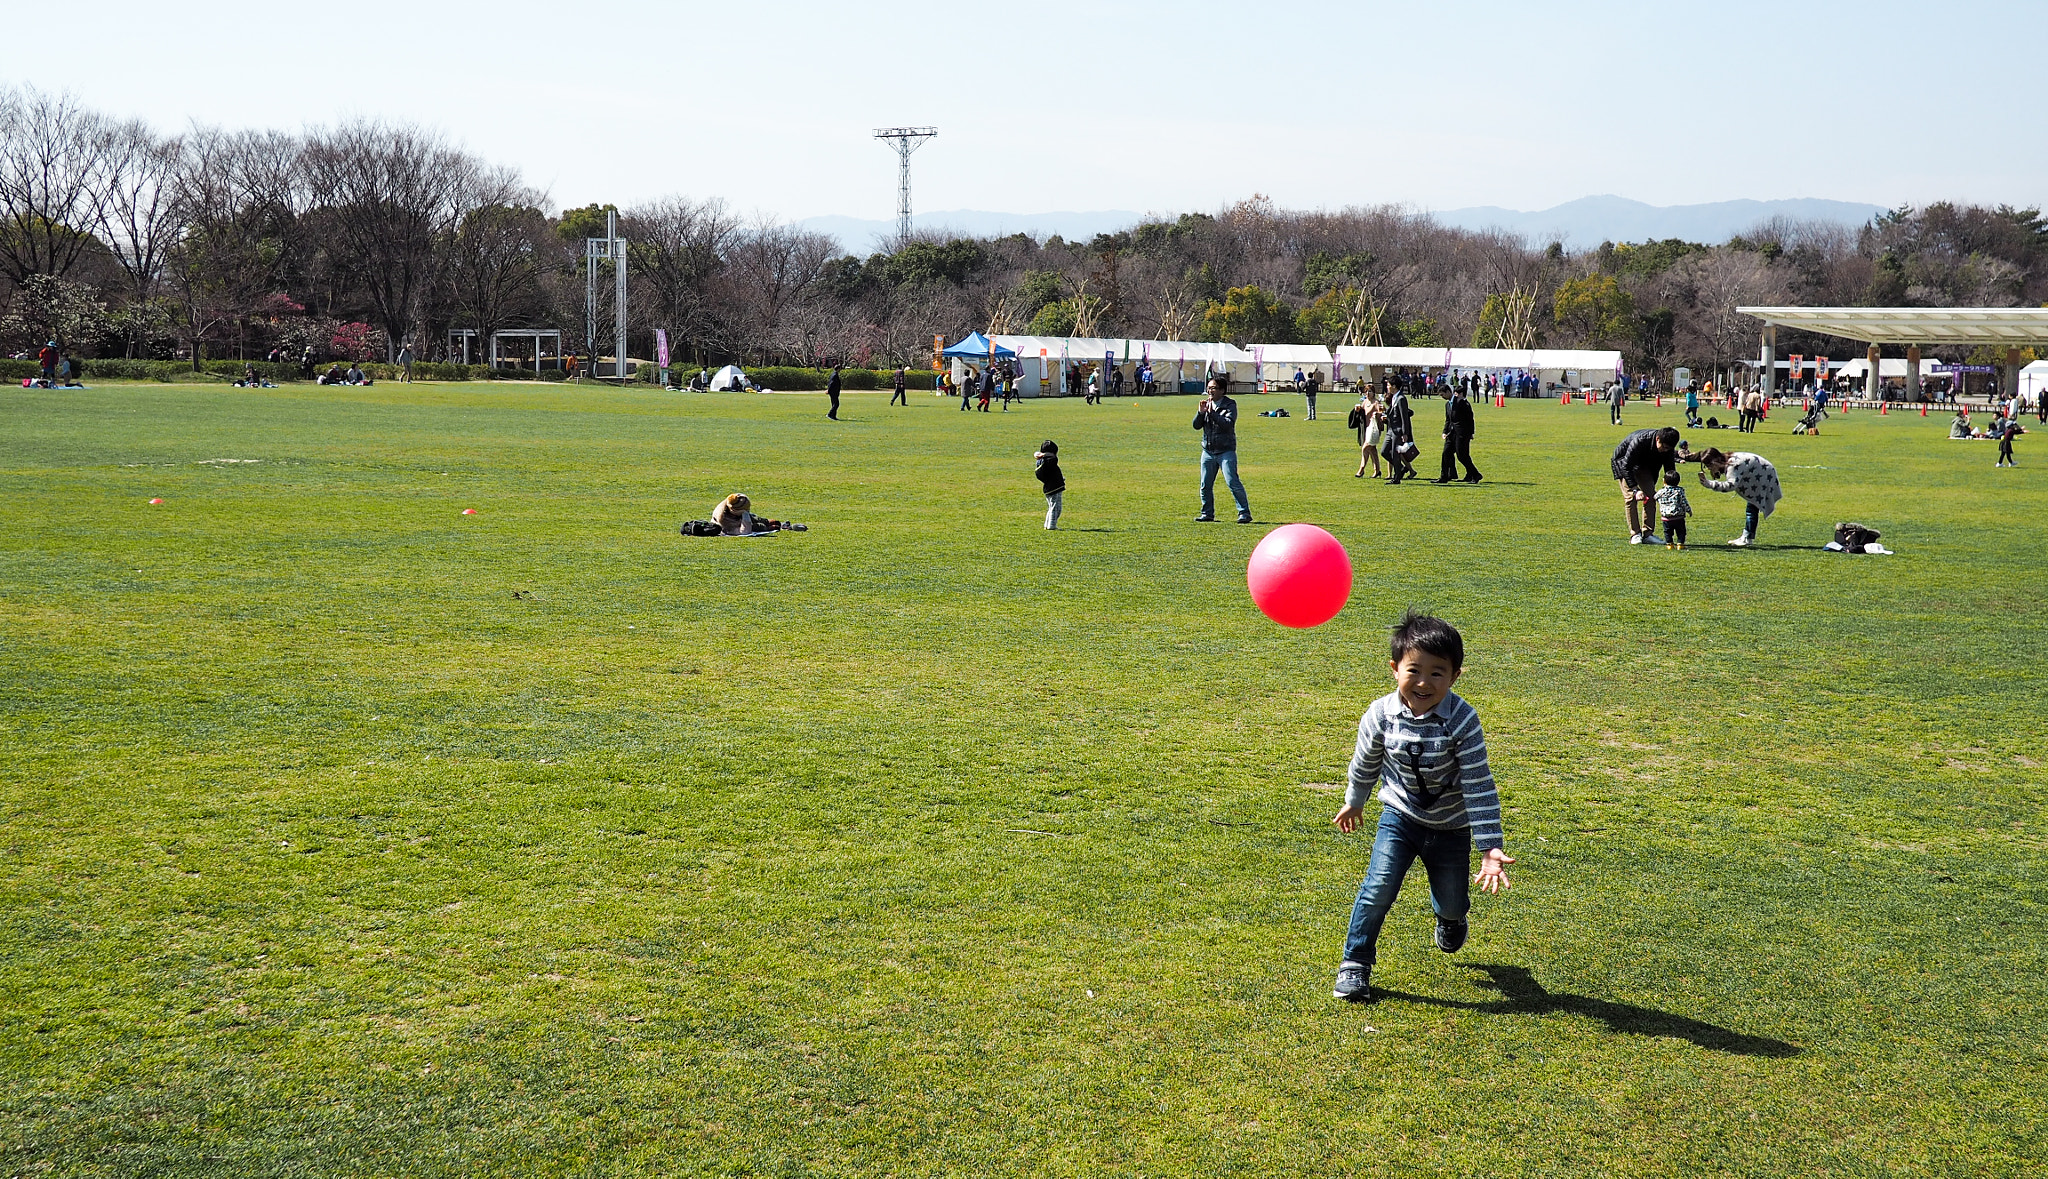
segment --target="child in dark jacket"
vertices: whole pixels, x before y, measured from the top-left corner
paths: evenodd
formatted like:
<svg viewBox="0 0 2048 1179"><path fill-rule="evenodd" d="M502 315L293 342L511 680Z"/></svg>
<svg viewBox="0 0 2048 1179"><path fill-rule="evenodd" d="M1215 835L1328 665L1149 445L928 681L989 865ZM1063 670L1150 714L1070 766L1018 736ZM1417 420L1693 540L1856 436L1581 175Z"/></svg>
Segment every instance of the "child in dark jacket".
<svg viewBox="0 0 2048 1179"><path fill-rule="evenodd" d="M1041 484L1047 500L1047 510L1044 527L1048 530L1055 530L1062 510L1062 499L1065 486L1063 474L1058 464L1058 448L1055 441L1047 439L1034 455L1036 462L1035 473Z"/></svg>

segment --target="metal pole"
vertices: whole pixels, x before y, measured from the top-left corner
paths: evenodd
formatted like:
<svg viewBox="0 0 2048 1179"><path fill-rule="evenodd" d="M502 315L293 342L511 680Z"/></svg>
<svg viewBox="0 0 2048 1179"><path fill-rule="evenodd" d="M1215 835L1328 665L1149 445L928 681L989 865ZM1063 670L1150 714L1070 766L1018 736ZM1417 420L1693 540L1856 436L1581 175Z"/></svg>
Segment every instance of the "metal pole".
<svg viewBox="0 0 2048 1179"><path fill-rule="evenodd" d="M614 325L615 341L615 374L622 385L626 382L627 322L627 275L626 242L617 235L616 210L607 213L607 227L614 267L615 291Z"/></svg>

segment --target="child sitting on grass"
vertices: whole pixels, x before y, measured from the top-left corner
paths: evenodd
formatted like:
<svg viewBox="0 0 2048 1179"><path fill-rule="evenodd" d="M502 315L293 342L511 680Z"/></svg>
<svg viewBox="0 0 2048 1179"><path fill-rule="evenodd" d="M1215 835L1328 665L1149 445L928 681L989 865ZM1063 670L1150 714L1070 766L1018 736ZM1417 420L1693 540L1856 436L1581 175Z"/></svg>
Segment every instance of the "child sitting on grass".
<svg viewBox="0 0 2048 1179"><path fill-rule="evenodd" d="M1034 455L1036 461L1035 474L1041 483L1047 502L1047 510L1044 526L1045 530L1055 530L1062 510L1064 479L1058 461L1058 448L1055 441L1047 439Z"/></svg>
<svg viewBox="0 0 2048 1179"><path fill-rule="evenodd" d="M1367 871L1355 901L1344 952L1333 990L1334 997L1356 1002L1367 1000L1379 933L1412 862L1423 860L1436 919L1435 946L1446 954L1459 950L1467 937L1469 855L1474 844L1483 851L1482 867L1474 879L1489 894L1511 887L1504 867L1516 861L1505 853L1499 797L1488 764L1481 725L1473 707L1450 691L1461 673L1464 650L1460 632L1440 618L1410 610L1391 634L1391 664L1396 690L1374 701L1362 717L1344 804L1332 822L1346 834L1357 829L1367 795L1375 788L1383 806Z"/></svg>
<svg viewBox="0 0 2048 1179"><path fill-rule="evenodd" d="M1664 528L1667 549L1684 550L1687 531L1685 518L1693 513L1676 471L1665 473L1664 485L1656 494L1659 515Z"/></svg>

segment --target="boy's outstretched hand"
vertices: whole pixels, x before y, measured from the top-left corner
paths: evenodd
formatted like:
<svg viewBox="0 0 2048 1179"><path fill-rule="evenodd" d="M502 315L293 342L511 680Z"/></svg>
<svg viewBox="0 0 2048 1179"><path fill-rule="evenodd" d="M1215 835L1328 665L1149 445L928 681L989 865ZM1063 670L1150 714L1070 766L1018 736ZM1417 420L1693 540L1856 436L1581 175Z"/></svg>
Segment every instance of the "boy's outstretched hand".
<svg viewBox="0 0 2048 1179"><path fill-rule="evenodd" d="M1345 805L1331 821L1343 832L1350 833L1357 829L1362 813L1362 807L1353 805Z"/></svg>
<svg viewBox="0 0 2048 1179"><path fill-rule="evenodd" d="M1516 862L1515 858L1509 856L1501 849L1487 849L1484 854L1482 866L1474 879L1483 892L1496 893L1508 890L1511 885L1504 866Z"/></svg>

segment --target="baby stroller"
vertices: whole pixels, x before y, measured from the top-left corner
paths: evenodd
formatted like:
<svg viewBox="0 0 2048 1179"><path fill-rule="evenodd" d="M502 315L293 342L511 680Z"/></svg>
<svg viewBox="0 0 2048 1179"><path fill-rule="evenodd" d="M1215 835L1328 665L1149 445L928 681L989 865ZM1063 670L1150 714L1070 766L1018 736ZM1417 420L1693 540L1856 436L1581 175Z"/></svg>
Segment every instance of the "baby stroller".
<svg viewBox="0 0 2048 1179"><path fill-rule="evenodd" d="M1792 433L1796 435L1803 434L1813 435L1818 433L1818 428L1821 421L1829 416L1823 407L1816 405L1810 409L1795 423Z"/></svg>

